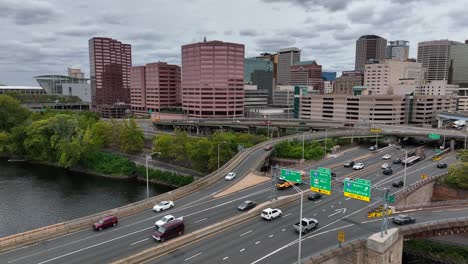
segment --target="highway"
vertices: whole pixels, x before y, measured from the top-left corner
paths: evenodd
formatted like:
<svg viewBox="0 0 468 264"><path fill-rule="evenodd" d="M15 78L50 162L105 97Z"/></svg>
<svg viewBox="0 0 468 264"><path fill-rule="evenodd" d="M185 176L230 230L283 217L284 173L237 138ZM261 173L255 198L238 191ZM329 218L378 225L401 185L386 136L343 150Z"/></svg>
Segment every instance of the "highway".
<svg viewBox="0 0 468 264"><path fill-rule="evenodd" d="M291 226L299 220L299 201L282 208L283 216L270 222L264 221L259 217L250 221L209 238L185 247L147 263L292 263L297 260L297 243L298 235ZM319 222L319 228L315 231L304 236L302 246L303 257L310 255L331 247L337 246L337 233L339 229L345 231L347 240L364 236L368 236L380 230L381 219L367 219L367 210L380 204L380 200L373 198L370 203L343 197L341 187L335 189L330 197L324 197L319 201L304 201L303 217L309 217L316 218ZM369 179L378 187L389 187L392 193L400 190L391 186L392 181L403 178L403 167L399 165L393 165L395 173L389 176L384 176L381 172L380 166L383 162L381 156L385 153L398 154L402 151L390 150L367 159L364 163L374 164L374 168L359 177ZM407 168L407 179L409 184L420 180L420 174L436 175L444 170L436 168L436 164L428 159ZM416 212L410 214L416 217L417 222L430 221L452 217L466 216L468 209L455 209L430 212ZM455 156L449 156L443 161L450 163L455 160ZM383 195L382 191L374 190L372 196ZM352 171L348 167L335 170L339 173L345 170ZM394 223L390 223L389 228L393 227Z"/></svg>
<svg viewBox="0 0 468 264"><path fill-rule="evenodd" d="M270 181L258 185L227 196L215 199L211 197L233 183L221 180L208 188L201 190L182 199L175 201L176 206L172 209L159 213L153 212L150 208L146 211L120 220L118 227L107 229L101 232L95 232L90 229L70 234L15 250L0 254L0 263L106 263L138 252L157 244L151 237L155 221L167 214L172 214L178 217L183 215L186 223L186 232L190 232L212 224L224 219L240 214L236 209L237 205L245 199L250 199L259 203L269 200L271 185ZM369 178L373 181L381 181L384 186L391 185L391 180L402 175L402 168L396 169L395 174L390 177L382 176L380 165L383 161L380 157L389 152L393 156L400 155L401 151L394 149L388 149L374 154L362 147L335 158L326 160L316 165L326 167L339 166L334 170L340 179L353 172L352 168L343 168L342 163L348 160L358 160L360 156L367 167L362 170L363 178ZM306 203L311 206L304 207L304 216L309 213L311 217L317 217L321 223L332 223L364 207L367 203L343 198L336 190L331 197L324 197L322 201L316 204ZM264 226L269 230L289 218L288 223L289 228L285 230L283 234L291 234L291 238L283 240L292 242L295 238L294 233L289 232L297 213L297 203L284 208L284 219L279 219L270 223L256 221L236 228L243 228L256 225ZM267 154L263 149L259 149L247 158L235 171L239 175L237 181L260 159ZM416 181L420 172L440 172L433 169L435 165L428 161L424 161L408 168L408 181ZM164 264L164 258L170 258L173 263L183 263L188 252L199 250L196 243L179 252L174 252L156 261ZM228 240L216 241L214 243L230 245L234 243L246 243L238 240L232 241ZM268 246L261 250L276 250L282 244L276 242L274 246ZM292 189L281 191L277 194L291 194L296 192ZM346 213L336 213L335 209L341 209L341 206L346 206ZM200 242L201 244L210 243L216 236ZM242 239L255 239L245 234ZM247 234L255 235L258 229L254 230ZM308 189L307 184L303 184L301 188ZM260 250L255 256L261 256ZM431 166L424 167L425 163ZM334 214L327 218L328 214Z"/></svg>

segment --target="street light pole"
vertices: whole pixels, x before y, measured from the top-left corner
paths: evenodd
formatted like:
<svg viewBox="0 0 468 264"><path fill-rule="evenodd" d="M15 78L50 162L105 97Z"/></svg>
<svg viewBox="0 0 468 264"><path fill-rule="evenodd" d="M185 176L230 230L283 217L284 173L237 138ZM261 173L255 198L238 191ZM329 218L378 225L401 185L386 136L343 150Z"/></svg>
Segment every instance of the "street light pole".
<svg viewBox="0 0 468 264"><path fill-rule="evenodd" d="M304 160L304 142L305 132L303 132L302 139L302 160Z"/></svg>
<svg viewBox="0 0 468 264"><path fill-rule="evenodd" d="M327 154L326 152L327 148L327 129L325 129L325 143L324 148L325 146L325 152L324 156L328 155Z"/></svg>
<svg viewBox="0 0 468 264"><path fill-rule="evenodd" d="M227 142L224 141L219 143L218 142L217 147L218 158L217 161L217 167L219 171L220 163L220 144L225 143Z"/></svg>
<svg viewBox="0 0 468 264"><path fill-rule="evenodd" d="M152 152L154 153L147 154L145 155L146 179L146 199L149 199L149 177L148 160L152 158L150 157L154 154L161 154L161 152Z"/></svg>
<svg viewBox="0 0 468 264"><path fill-rule="evenodd" d="M302 227L303 205L303 201L302 190L296 186L292 183L288 181L293 187L296 191L300 193L300 209L299 228L299 232L298 251L298 264L302 263L301 262L301 250L302 232Z"/></svg>
<svg viewBox="0 0 468 264"><path fill-rule="evenodd" d="M405 160L404 175L404 181L403 190L405 190L406 186L407 169L407 164L406 160L408 159L408 153L406 147L405 150Z"/></svg>

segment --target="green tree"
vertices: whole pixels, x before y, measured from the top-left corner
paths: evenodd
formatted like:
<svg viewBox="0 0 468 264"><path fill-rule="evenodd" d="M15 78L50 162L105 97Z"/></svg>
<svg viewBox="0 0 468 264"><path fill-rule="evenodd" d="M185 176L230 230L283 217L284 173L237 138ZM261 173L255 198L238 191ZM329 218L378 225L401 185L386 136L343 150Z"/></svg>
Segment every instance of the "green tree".
<svg viewBox="0 0 468 264"><path fill-rule="evenodd" d="M104 121L99 121L95 123L86 131L90 134L87 137L90 145L96 148L99 148L108 146L111 144L113 135L112 125L108 122Z"/></svg>
<svg viewBox="0 0 468 264"><path fill-rule="evenodd" d="M144 135L142 131L138 127L134 119L130 119L128 122L124 122L121 128L120 127L119 144L120 150L126 153L138 153L142 151L144 146Z"/></svg>
<svg viewBox="0 0 468 264"><path fill-rule="evenodd" d="M10 133L9 141L8 143L7 150L10 154L15 155L19 157L25 157L27 153L27 151L24 143L27 138L26 131L26 127L23 125L19 126L17 126L12 129Z"/></svg>
<svg viewBox="0 0 468 264"><path fill-rule="evenodd" d="M19 101L7 95L0 95L0 131L10 131L14 127L23 123L29 118L30 112L24 107L20 105Z"/></svg>
<svg viewBox="0 0 468 264"><path fill-rule="evenodd" d="M172 152L173 145L175 144L174 137L171 135L162 134L155 137L153 141L153 151L162 153L159 157L163 160L169 161L174 159L174 155Z"/></svg>
<svg viewBox="0 0 468 264"><path fill-rule="evenodd" d="M0 132L0 153L3 152L7 152L8 150L9 143L10 139L10 134L9 134L6 132Z"/></svg>
<svg viewBox="0 0 468 264"><path fill-rule="evenodd" d="M187 147L188 155L188 156L191 161L193 169L198 170L196 171L208 172L209 170L208 163L206 162L210 159L209 151L212 147L212 143L206 138L202 138L198 140L190 142Z"/></svg>

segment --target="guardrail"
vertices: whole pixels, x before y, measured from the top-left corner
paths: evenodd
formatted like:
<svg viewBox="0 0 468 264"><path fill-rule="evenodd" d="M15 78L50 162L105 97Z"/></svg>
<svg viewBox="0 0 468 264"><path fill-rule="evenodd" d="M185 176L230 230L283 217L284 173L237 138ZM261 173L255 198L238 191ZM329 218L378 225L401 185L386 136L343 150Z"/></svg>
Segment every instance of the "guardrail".
<svg viewBox="0 0 468 264"><path fill-rule="evenodd" d="M426 203L409 205L405 206L396 206L395 209L396 209L396 213L400 213L405 211L414 210L423 210L439 208L444 207L464 207L468 206L468 200L452 200L448 201L443 201Z"/></svg>
<svg viewBox="0 0 468 264"><path fill-rule="evenodd" d="M297 200L300 196L300 194L295 194L293 195L281 197L276 201L263 203L247 212L241 215L233 217L212 225L171 240L165 242L161 244L112 263L114 264L141 263L168 253L181 247L186 244L195 242L199 240L217 233L222 230L224 230L249 220L255 217L259 217L261 211L268 207L278 207L283 206Z"/></svg>
<svg viewBox="0 0 468 264"><path fill-rule="evenodd" d="M293 135L275 139L260 143L252 147L239 152L229 161L218 170L190 184L152 198L95 214L77 219L33 230L11 236L0 238L0 252L2 252L23 246L29 245L43 240L52 238L71 233L88 228L97 220L102 217L110 215L115 215L120 218L132 215L149 209L156 203L165 200L175 200L179 199L208 186L216 182L226 174L241 163L252 153L269 145L276 144L285 140L300 139L304 135ZM361 131L332 131L328 132L328 137L334 137L339 136L369 134L367 130ZM325 132L318 132L313 134L309 132L304 134L307 140L325 137Z"/></svg>

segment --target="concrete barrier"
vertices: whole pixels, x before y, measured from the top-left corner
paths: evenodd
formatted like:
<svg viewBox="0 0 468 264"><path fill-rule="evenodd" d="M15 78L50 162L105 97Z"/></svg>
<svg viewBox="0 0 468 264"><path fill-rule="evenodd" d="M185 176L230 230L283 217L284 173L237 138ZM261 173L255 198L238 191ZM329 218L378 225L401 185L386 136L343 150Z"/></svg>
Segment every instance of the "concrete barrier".
<svg viewBox="0 0 468 264"><path fill-rule="evenodd" d="M262 210L269 207L280 207L290 203L296 200L300 197L300 194L281 197L276 201L263 203L243 214L228 219L204 228L182 236L172 240L167 241L156 246L145 250L136 254L117 261L112 263L116 264L139 263L147 261L177 249L189 243L192 243L217 233L222 230L225 230L232 227L259 216Z"/></svg>
<svg viewBox="0 0 468 264"><path fill-rule="evenodd" d="M447 207L467 207L468 205L468 200L449 200L451 201L430 202L431 203L416 204L404 206L396 206L395 208L396 212L394 213L399 213L407 211L425 210L430 209L440 208Z"/></svg>
<svg viewBox="0 0 468 264"><path fill-rule="evenodd" d="M449 173L445 172L437 175L431 176L427 178L424 180L418 181L415 183L409 186L403 191L398 193L395 198L395 204L397 204L402 201L417 190L424 186L425 185L433 182L439 178L447 175Z"/></svg>

